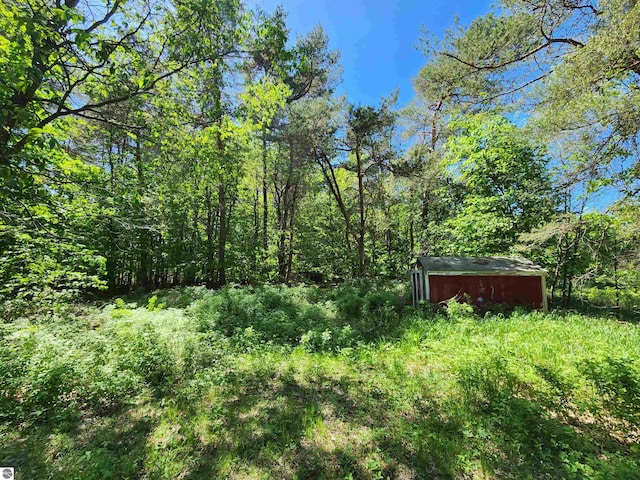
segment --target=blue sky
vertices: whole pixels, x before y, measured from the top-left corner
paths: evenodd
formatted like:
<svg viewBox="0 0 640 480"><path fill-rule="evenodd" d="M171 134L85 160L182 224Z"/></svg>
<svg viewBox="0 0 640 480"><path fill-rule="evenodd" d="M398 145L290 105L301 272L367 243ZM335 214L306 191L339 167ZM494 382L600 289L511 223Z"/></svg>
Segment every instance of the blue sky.
<svg viewBox="0 0 640 480"><path fill-rule="evenodd" d="M292 39L305 34L320 23L328 36L331 49L340 51L343 70L343 81L338 90L338 94L346 95L349 101L356 104L379 104L380 97L388 95L397 88L401 89L398 106L405 106L413 97L412 80L426 61L423 55L417 48L423 26L432 34L440 38L457 16L462 25L468 25L474 18L488 12L492 2L488 0L464 0L460 1L432 0L399 0L395 2L379 0L247 0L249 7L259 6L270 13L280 4L288 13L287 24L291 31ZM590 199L587 210L602 210L611 203L613 198L610 191L606 190ZM524 118L513 118L519 124Z"/></svg>
<svg viewBox="0 0 640 480"><path fill-rule="evenodd" d="M343 82L338 90L338 94L345 94L350 101L357 104L377 104L381 96L386 96L396 88L400 89L399 105L404 106L413 96L412 79L425 62L424 56L416 49L423 24L431 33L440 37L446 28L452 24L457 15L464 26L477 16L487 12L491 2L484 0L447 1L443 0L400 0L395 2L379 0L288 0L284 1L270 0L254 0L249 2L249 6L258 5L270 13L279 4L289 13L287 22L293 37L303 35L320 23L330 39L330 48L340 50L343 70Z"/></svg>

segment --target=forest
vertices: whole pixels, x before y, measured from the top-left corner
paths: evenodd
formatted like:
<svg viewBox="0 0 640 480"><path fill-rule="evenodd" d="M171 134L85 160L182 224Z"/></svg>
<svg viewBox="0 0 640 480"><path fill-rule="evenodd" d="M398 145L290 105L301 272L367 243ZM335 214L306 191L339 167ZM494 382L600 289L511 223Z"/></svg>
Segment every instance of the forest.
<svg viewBox="0 0 640 480"><path fill-rule="evenodd" d="M415 31L425 61L413 81L413 100L400 106L398 91L382 92L377 104L363 104L337 93L342 80L341 59L321 25L301 36L290 31L284 6L270 11L237 0L1 0L0 13L0 465L13 466L19 478L170 478L634 478L640 465L640 329L640 5L634 0L502 0L468 24L453 23L443 35ZM406 270L417 256L525 256L545 268L550 314L503 308L486 313L452 299L446 307L411 306Z"/></svg>

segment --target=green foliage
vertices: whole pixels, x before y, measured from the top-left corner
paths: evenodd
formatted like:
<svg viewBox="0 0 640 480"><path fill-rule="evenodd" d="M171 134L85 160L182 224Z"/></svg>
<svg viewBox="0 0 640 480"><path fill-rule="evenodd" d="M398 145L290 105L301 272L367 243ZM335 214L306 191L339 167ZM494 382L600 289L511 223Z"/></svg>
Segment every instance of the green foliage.
<svg viewBox="0 0 640 480"><path fill-rule="evenodd" d="M336 292L336 304L340 313L344 318L351 319L356 319L361 315L364 304L364 300L358 290L350 285L345 285Z"/></svg>
<svg viewBox="0 0 640 480"><path fill-rule="evenodd" d="M249 12L241 1L189 0L153 6L145 2L101 2L95 10L76 2L58 6L39 0L32 4L11 0L1 9L0 85L0 197L7 206L0 213L0 314L11 320L41 308L56 316L68 301L106 287L113 292L200 285L219 288L230 282L255 285L268 281L326 284L356 277L399 278L415 254L488 255L510 253L519 235L537 231L557 211L556 194L552 192L547 152L560 159L566 174L574 163L593 177L584 191L611 188L633 194L637 168L625 166L606 176L599 167L632 154L637 111L633 41L639 25L632 14L638 8L621 0L594 9L556 3L540 6L511 0L464 28L452 27L441 41L423 43L429 62L414 81L420 98L407 110L408 130L422 139L404 154L395 147L397 93L387 96L376 106L357 106L333 95L339 76L338 55L319 26L293 42L284 10ZM612 212L570 232L578 245L560 245L568 236L551 235L527 252L550 268L562 266L564 299L579 290L581 299L636 310L633 250L635 217L618 222ZM547 71L541 98L559 111L535 110L537 131L556 132L560 123L587 133L561 156L546 137L535 137L502 101L504 90L518 83L517 68L544 54L537 66ZM394 325L399 313L392 301L371 298L371 305L353 305L383 325ZM287 309L270 311L271 323L285 325L294 318ZM295 344L306 330L284 327L280 335ZM605 231L597 262L587 258ZM579 96L566 95L568 85L581 86ZM354 330L368 339L367 326L354 326ZM561 40L546 38L563 27ZM557 58L547 55L552 44L559 49ZM151 310L163 303L160 299L147 305ZM619 29L621 44L612 41ZM580 40L563 37L576 32Z"/></svg>
<svg viewBox="0 0 640 480"><path fill-rule="evenodd" d="M0 217L0 309L8 319L16 319L25 312L39 310L55 311L87 290L105 288L103 276L106 260L91 243L88 233L99 214L97 206L77 184L98 181L101 177L99 170L83 164L55 146L54 148L29 150L27 154L37 156L48 155L50 172L64 182L57 186L48 175L39 175L31 178L32 183L27 187L19 188L5 182L0 189L0 198L6 199L5 207Z"/></svg>
<svg viewBox="0 0 640 480"><path fill-rule="evenodd" d="M551 266L548 284L555 296L560 289L564 306L574 299L578 305L619 309L621 314L629 314L633 316L638 309L638 294L640 283L637 267L638 224L636 220L639 211L635 201L617 203L609 213L589 212L581 215L567 214L558 216L554 220L527 234L521 235L519 249L543 264Z"/></svg>
<svg viewBox="0 0 640 480"><path fill-rule="evenodd" d="M640 419L640 369L637 360L627 357L615 358L606 357L595 359L586 359L580 367L586 378L592 382L601 398L605 411L632 424L637 424Z"/></svg>
<svg viewBox="0 0 640 480"><path fill-rule="evenodd" d="M637 153L638 115L638 37L640 26L637 3L625 0L586 4L567 2L505 0L493 6L492 11L474 19L467 28L457 24L447 30L441 41L425 36L423 43L427 61L415 82L417 96L414 108L419 104L439 135L432 140L434 145L449 133L445 123L457 109L469 110L498 108L525 115L528 126L550 148L561 163L571 185L582 183L579 190L618 183L616 188L633 198L638 186L634 157Z"/></svg>
<svg viewBox="0 0 640 480"><path fill-rule="evenodd" d="M617 305L624 309L637 312L640 307L640 291L634 286L621 289L613 286L591 286L593 287L581 288L579 294L580 299L593 305L607 307L607 306L614 307Z"/></svg>
<svg viewBox="0 0 640 480"><path fill-rule="evenodd" d="M164 305L168 308L184 309L207 294L207 289L203 287L178 287L172 289L160 290L153 292L154 295L160 303L158 305ZM150 303L150 299L146 301Z"/></svg>
<svg viewBox="0 0 640 480"><path fill-rule="evenodd" d="M217 330L230 337L237 334L247 336L256 335L257 339L293 344L298 342L301 335L316 325L324 325L334 314L328 309L324 309L310 302L309 298L317 295L314 288L301 286L290 289L282 286L266 286L253 289L242 289L231 287L210 294L194 304L190 310L191 314L196 318L202 331Z"/></svg>
<svg viewBox="0 0 640 480"><path fill-rule="evenodd" d="M101 309L94 307L54 324L41 321L3 324L0 329L0 457L34 479L63 474L75 478L172 478L187 473L204 478L261 475L280 478L376 478L429 475L453 478L634 478L640 464L640 454L633 439L638 426L640 336L638 326L604 318L559 312L486 315L482 320L452 303L446 316L402 307L403 286L382 287L361 280L325 291L314 287L231 288L216 292L180 289L155 292L156 301L199 296L188 312L170 307L150 312L148 299L119 299ZM391 332L384 324L366 340L354 325L369 315L383 315L400 307L399 321ZM314 306L318 322L292 340L292 317L309 325ZM112 311L127 308L130 314L115 319ZM218 313L239 316L236 326Z"/></svg>
<svg viewBox="0 0 640 480"><path fill-rule="evenodd" d="M215 346L201 344L201 337L190 326L190 321L177 310L149 311L142 309L129 310L125 315L124 302L116 301L120 308L108 308L91 322L98 325L95 330L87 329L83 319L71 316L65 323L30 325L4 325L0 347L3 379L1 384L3 421L32 423L72 417L82 411L108 412L121 407L145 392L162 392L173 384L190 378L196 368L210 364Z"/></svg>
<svg viewBox="0 0 640 480"><path fill-rule="evenodd" d="M451 298L447 303L447 316L452 319L473 318L474 314L474 310L473 305L467 302L460 302L455 298Z"/></svg>
<svg viewBox="0 0 640 480"><path fill-rule="evenodd" d="M158 296L157 295L153 295L153 296L149 298L147 308L147 310L151 312L158 311L159 311L166 307L166 303L159 303L157 306L156 304L158 300Z"/></svg>
<svg viewBox="0 0 640 480"><path fill-rule="evenodd" d="M328 329L323 331L315 330L310 330L301 336L300 344L306 352L336 352L344 349L354 347L356 340L353 329L350 325L346 325L341 328L332 330Z"/></svg>
<svg viewBox="0 0 640 480"><path fill-rule="evenodd" d="M455 209L444 222L436 220L433 224L434 235L441 238L434 250L443 254L464 255L490 255L507 254L516 242L519 235L536 227L551 217L556 207L549 174L546 169L547 159L541 148L534 145L525 138L517 127L499 115L491 113L481 113L460 118L449 126L457 135L450 138L446 145L444 165L453 185L442 189L441 194L451 202L455 202Z"/></svg>
<svg viewBox="0 0 640 480"><path fill-rule="evenodd" d="M381 335L385 335L394 331L400 323L404 308L407 304L406 297L399 296L397 293L383 290L366 293L364 297L360 321L357 324L365 339L373 339Z"/></svg>
<svg viewBox="0 0 640 480"><path fill-rule="evenodd" d="M124 300L120 298L116 298L114 302L114 307L111 311L110 314L112 318L120 318L128 316L131 314L131 310L127 308L127 305Z"/></svg>
<svg viewBox="0 0 640 480"><path fill-rule="evenodd" d="M200 326L201 332L218 331L245 347L249 344L272 343L294 346L300 343L307 348L332 350L350 346L358 340L370 340L394 331L400 323L402 310L407 303L406 298L388 290L375 290L365 293L372 286L365 283L358 288L346 284L333 290L323 291L316 287L299 286L295 287L273 286L240 289L235 287L229 287L217 292L212 292L196 303L189 310Z"/></svg>
<svg viewBox="0 0 640 480"><path fill-rule="evenodd" d="M445 314L410 307L406 285L370 281L399 277L414 254L504 255L520 240L522 250L548 267L552 292L632 314L639 309L637 163L623 161L637 153L639 5L623 0L598 3L503 1L493 12L424 45L429 61L415 81L419 99L407 110L408 132L421 137L401 161L395 147L395 93L378 106L353 106L332 96L338 76L337 55L320 27L291 42L284 10L249 14L242 1L187 0L162 4L110 1L89 7L83 3L9 0L0 6L0 392L0 465L15 465L25 478L414 478L636 478L640 463L637 441L640 395L638 326L592 316L514 312L477 316L470 305L451 300ZM616 188L628 197L606 213L578 211L564 189L565 213L559 214L545 147L558 160L568 183L586 180L585 193ZM121 296L103 308L80 306L78 298L106 287ZM510 101L521 94L535 103L529 129L521 128ZM273 285L241 287L275 280L293 284L303 279L326 287Z"/></svg>

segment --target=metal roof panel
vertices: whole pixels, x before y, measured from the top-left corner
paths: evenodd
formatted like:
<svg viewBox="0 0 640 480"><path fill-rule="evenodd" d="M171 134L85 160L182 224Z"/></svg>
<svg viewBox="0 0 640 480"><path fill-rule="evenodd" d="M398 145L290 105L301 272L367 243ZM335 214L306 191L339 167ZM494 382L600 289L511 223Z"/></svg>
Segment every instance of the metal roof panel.
<svg viewBox="0 0 640 480"><path fill-rule="evenodd" d="M418 261L422 267L427 272L462 272L473 273L506 274L515 272L519 272L535 274L542 274L546 272L544 268L523 257L513 257L500 256L496 257L419 257Z"/></svg>

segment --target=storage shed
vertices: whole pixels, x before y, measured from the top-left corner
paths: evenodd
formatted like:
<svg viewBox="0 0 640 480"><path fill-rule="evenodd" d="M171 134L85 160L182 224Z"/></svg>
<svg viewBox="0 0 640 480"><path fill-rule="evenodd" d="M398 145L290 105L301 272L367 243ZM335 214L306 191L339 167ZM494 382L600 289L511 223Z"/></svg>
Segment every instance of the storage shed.
<svg viewBox="0 0 640 480"><path fill-rule="evenodd" d="M410 274L412 283L414 305L421 301L428 301L433 304L444 302L454 297L463 300L467 294L472 304L480 307L488 303L494 303L526 306L547 311L545 279L546 270L527 259L520 257L419 257L411 266Z"/></svg>

